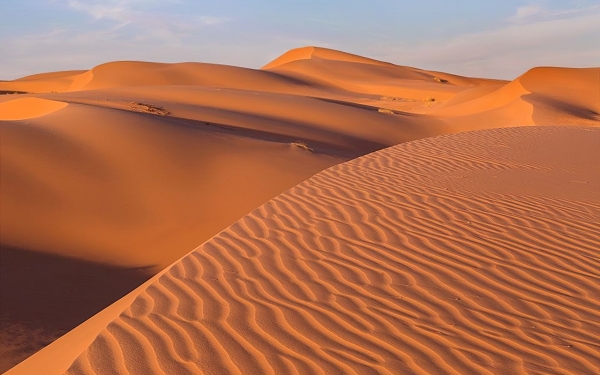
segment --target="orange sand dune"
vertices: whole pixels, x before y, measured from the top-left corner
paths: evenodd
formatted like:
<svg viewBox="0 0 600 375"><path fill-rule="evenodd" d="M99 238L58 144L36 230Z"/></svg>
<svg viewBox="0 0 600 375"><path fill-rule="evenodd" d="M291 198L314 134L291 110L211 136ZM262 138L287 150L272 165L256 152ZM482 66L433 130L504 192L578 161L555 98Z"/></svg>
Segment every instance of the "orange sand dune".
<svg viewBox="0 0 600 375"><path fill-rule="evenodd" d="M291 51L261 69L275 72L300 79L311 79L351 91L375 95L380 95L420 101L434 95L438 100L450 98L460 91L464 90L466 85L498 83L493 80L472 79L427 71L385 63L353 55L325 49L310 47ZM435 81L436 77L444 82Z"/></svg>
<svg viewBox="0 0 600 375"><path fill-rule="evenodd" d="M126 61L103 64L85 72L70 75L60 74L64 72L35 75L12 81L0 82L0 91L13 91L33 93L65 92L127 86L172 86L176 85L195 86L212 86L226 88L231 88L289 92L293 90L297 90L308 83L267 72L230 66L200 63L186 63L172 64Z"/></svg>
<svg viewBox="0 0 600 375"><path fill-rule="evenodd" d="M0 121L20 120L40 117L64 108L69 104L62 102L31 97L25 98L19 98L12 100L4 101L0 101Z"/></svg>
<svg viewBox="0 0 600 375"><path fill-rule="evenodd" d="M301 60L320 59L351 62L366 64L370 64L384 66L393 66L393 64L388 63L345 52L318 47L310 46L308 47L303 47L291 50L285 53L276 59L264 66L262 69L270 69L295 61Z"/></svg>
<svg viewBox="0 0 600 375"><path fill-rule="evenodd" d="M581 125L596 126L600 125L600 68L571 69L567 68L537 68L531 70L508 84L500 86L477 87L460 93L438 107L434 108L428 113L434 117L447 118L449 123L454 124L463 129L481 128L482 120L495 119L493 126L547 124Z"/></svg>
<svg viewBox="0 0 600 375"><path fill-rule="evenodd" d="M263 205L168 268L135 293L133 301L110 323L86 328L102 332L69 366L44 367L46 373L88 374L211 373L268 374L296 373L305 374L357 373L420 374L594 373L599 364L600 309L598 268L600 216L599 129L562 127L532 127L478 131L425 139L396 146L330 168ZM38 370L34 356L7 374L14 375ZM81 339L60 344L81 348Z"/></svg>
<svg viewBox="0 0 600 375"><path fill-rule="evenodd" d="M10 92L14 91L19 92L58 92L74 90L86 84L92 78L88 71L66 71L64 72L57 72L37 74L10 81L0 81L0 92Z"/></svg>
<svg viewBox="0 0 600 375"><path fill-rule="evenodd" d="M268 72L244 68L223 65L196 63L164 64L139 62L115 62L97 66L88 72L94 76L91 80L80 88L85 90L103 88L130 86L162 86L167 85L204 86L262 91L289 92L300 89L304 86L312 84L311 82L299 81Z"/></svg>
<svg viewBox="0 0 600 375"><path fill-rule="evenodd" d="M527 72L518 79L525 89L540 96L543 96L588 109L600 113L600 68L585 68L581 69L567 68L563 68L541 67L542 68L535 68Z"/></svg>
<svg viewBox="0 0 600 375"><path fill-rule="evenodd" d="M85 70L72 70L70 71L64 71L44 73L35 74L17 79L14 81L22 81L20 82L29 81L49 80L53 79L65 77L70 77L74 76L79 75L86 72Z"/></svg>
<svg viewBox="0 0 600 375"><path fill-rule="evenodd" d="M534 105L533 119L537 123L562 123L579 124L583 120L588 120L590 124L600 123L600 68L574 69L564 68L560 69L554 68L535 68L524 74L519 79L524 88L533 93L522 98L526 101Z"/></svg>
<svg viewBox="0 0 600 375"><path fill-rule="evenodd" d="M598 69L536 68L511 82L465 77L395 65L333 50L311 47L289 52L260 70L199 63L112 62L84 71L45 73L0 83L0 97L0 256L0 371L6 370L84 321L255 208L325 168L392 145L433 136L475 129L541 124L598 125ZM115 281L107 289L105 278Z"/></svg>

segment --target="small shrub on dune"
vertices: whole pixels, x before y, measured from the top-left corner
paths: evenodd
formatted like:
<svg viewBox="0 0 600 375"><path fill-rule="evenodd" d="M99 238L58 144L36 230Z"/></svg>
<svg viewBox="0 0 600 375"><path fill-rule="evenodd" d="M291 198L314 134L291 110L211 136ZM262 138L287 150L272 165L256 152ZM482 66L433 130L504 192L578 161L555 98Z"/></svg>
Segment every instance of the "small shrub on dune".
<svg viewBox="0 0 600 375"><path fill-rule="evenodd" d="M433 79L435 79L433 80L439 83L448 83L448 80L440 78L440 77L435 76Z"/></svg>
<svg viewBox="0 0 600 375"><path fill-rule="evenodd" d="M390 114L394 114L396 113L392 110L384 108L379 108L378 111L380 113Z"/></svg>
<svg viewBox="0 0 600 375"><path fill-rule="evenodd" d="M428 97L424 99L424 103L425 102L427 106L429 106L433 105L436 101L436 99L432 97Z"/></svg>
<svg viewBox="0 0 600 375"><path fill-rule="evenodd" d="M170 112L161 107L156 106L149 104L137 102L130 102L128 108L130 110L140 112L153 114L161 116L165 116L169 114Z"/></svg>
<svg viewBox="0 0 600 375"><path fill-rule="evenodd" d="M296 141L291 143L290 144L290 145L298 147L302 149L310 152L314 152L314 150L308 146L305 142L301 141Z"/></svg>

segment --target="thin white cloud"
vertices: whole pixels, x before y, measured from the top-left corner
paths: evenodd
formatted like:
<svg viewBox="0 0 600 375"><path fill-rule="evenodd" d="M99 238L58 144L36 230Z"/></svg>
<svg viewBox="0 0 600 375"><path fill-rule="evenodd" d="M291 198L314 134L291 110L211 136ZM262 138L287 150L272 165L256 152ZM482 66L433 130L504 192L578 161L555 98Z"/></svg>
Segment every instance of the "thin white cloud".
<svg viewBox="0 0 600 375"><path fill-rule="evenodd" d="M144 0L66 0L66 4L73 10L86 14L94 20L103 20L115 23L114 28L131 27L153 35L160 38L173 40L201 27L215 26L228 22L230 18L207 15L193 16L195 15L165 14L159 10L155 11L158 7L176 3L176 0L156 0L152 1Z"/></svg>
<svg viewBox="0 0 600 375"><path fill-rule="evenodd" d="M529 5L525 6L522 6L517 8L516 14L512 17L511 16L511 20L517 21L522 20L544 13L543 8L539 5Z"/></svg>
<svg viewBox="0 0 600 375"><path fill-rule="evenodd" d="M132 11L127 1L116 1L112 0L102 1L91 1L69 0L67 3L70 8L87 14L95 19L101 19L106 18L114 20L122 21L126 20L128 16L127 13Z"/></svg>
<svg viewBox="0 0 600 375"><path fill-rule="evenodd" d="M507 78L512 78L535 66L546 65L579 66L600 65L600 6L594 6L583 9L554 11L532 6L525 9L519 8L513 17L507 20L503 27L492 30L458 35L443 41L434 40L422 43L415 47L385 56L391 61L435 69L444 69L458 74L485 75Z"/></svg>
<svg viewBox="0 0 600 375"><path fill-rule="evenodd" d="M593 6L580 8L562 9L551 9L541 4L529 4L531 5L522 6L517 8L515 14L508 20L517 23L529 23L539 21L544 21L571 18L576 18L584 15L590 12L595 13L600 6Z"/></svg>
<svg viewBox="0 0 600 375"><path fill-rule="evenodd" d="M210 26L222 24L229 21L229 17L223 17L205 16L201 16L200 15L199 20L203 25Z"/></svg>

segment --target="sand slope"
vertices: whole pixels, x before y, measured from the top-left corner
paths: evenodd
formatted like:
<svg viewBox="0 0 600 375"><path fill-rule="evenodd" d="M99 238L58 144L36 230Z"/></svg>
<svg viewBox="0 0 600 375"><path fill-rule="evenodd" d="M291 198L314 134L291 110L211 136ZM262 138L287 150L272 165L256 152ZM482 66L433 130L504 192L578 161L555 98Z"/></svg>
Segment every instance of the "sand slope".
<svg viewBox="0 0 600 375"><path fill-rule="evenodd" d="M323 169L379 149L417 139L474 129L542 124L598 126L599 69L535 68L512 82L458 76L391 64L347 53L314 47L291 51L260 70L201 63L110 62L86 71L45 73L0 83L0 102L0 257L0 299L0 371L7 369L71 329L258 206ZM115 284L107 289L103 278L111 276Z"/></svg>
<svg viewBox="0 0 600 375"><path fill-rule="evenodd" d="M476 374L537 373L594 373L600 364L597 351L600 344L599 255L600 205L597 149L600 145L600 130L591 128L533 127L479 131L427 139L396 146L331 168L302 183L249 214L170 267L156 279L93 342L68 369L68 374L231 373L247 374L312 373Z"/></svg>

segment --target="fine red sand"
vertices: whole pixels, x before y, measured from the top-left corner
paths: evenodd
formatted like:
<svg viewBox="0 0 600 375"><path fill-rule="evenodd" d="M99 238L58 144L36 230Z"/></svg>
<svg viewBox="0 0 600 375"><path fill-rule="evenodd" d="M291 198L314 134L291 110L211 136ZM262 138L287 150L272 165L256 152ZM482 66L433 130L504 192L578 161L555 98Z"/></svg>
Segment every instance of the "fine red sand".
<svg viewBox="0 0 600 375"><path fill-rule="evenodd" d="M490 364L490 372L551 372L587 370L592 362L585 352L572 356L540 349L548 332L489 340L460 330L482 330L479 315L460 315L466 324L434 351L460 344L447 358L433 360L430 369L418 361L432 360L417 349L432 343L391 324L386 340L375 333L370 316L375 302L359 292L370 272L351 270L334 258L325 261L333 267L321 277L303 266L290 274L282 270L286 257L252 261L258 272L246 276L245 292L222 281L210 287L225 301L192 300L193 309L180 313L198 320L199 330L187 344L165 344L170 331L163 327L151 334L159 359L143 360L151 369L136 368L125 354L113 354L131 345L126 332L112 341L101 330L128 320L118 315L157 286L158 277L79 327L74 328L174 262L176 266L159 277L170 279L181 257L282 192L297 187L264 206L298 193L302 181L329 167L387 147L423 138L454 151L428 155L431 164L440 158L450 169L406 170L420 180L428 173L438 178L436 184L452 181L454 188L479 194L485 202L491 184L497 193L536 198L523 204L534 207L562 198L553 214L561 224L573 212L597 203L597 163L589 142L598 141L598 132L578 129L536 128L473 133L479 138L428 137L471 130L536 125L599 126L600 120L600 69L535 68L511 82L466 77L399 66L337 51L311 47L288 52L260 70L198 63L165 64L138 62L110 62L89 70L39 74L0 84L0 145L0 324L0 371L5 371L64 334L69 333L10 373L62 373L83 353L70 370L146 373L161 370L166 373L205 372L246 368L250 372L311 372L315 369L365 372L368 368L395 373L476 372ZM542 292L509 284L506 296L521 292L548 312L542 316L552 328L567 326L564 316L578 317L572 333L580 345L594 342L581 336L592 327L575 302L547 300ZM446 305L428 300L433 292L423 285L422 301L413 296L425 315L407 316L385 301L391 317L411 330L445 321ZM321 217L332 225L368 226L369 215L358 199L356 208L342 205ZM277 239L274 250L313 257L316 250L307 234L300 239ZM574 248L590 243L598 218L593 212L575 226L585 240L572 248L572 259L582 256ZM416 255L432 246L449 255L454 247L445 238L436 246L426 236L409 243ZM507 315L491 336L510 331L516 315L507 306L487 306L485 311ZM575 294L587 311L594 308L582 295L591 282L574 280L560 285ZM526 165L546 175L510 170L492 178L499 157L516 157L508 163L518 169ZM564 265L547 254L536 260L521 253L518 267L554 264L558 273ZM290 224L285 217L304 213L282 211L278 222L269 221L263 229L280 237ZM453 157L463 163L473 163L477 178L466 180L452 174ZM325 297L317 312L303 304L268 299L299 296ZM433 215L442 221L422 225L432 232L455 233L443 210ZM419 214L419 206L438 196L424 183L422 196L409 198L412 213ZM484 142L496 142L498 134L511 140L509 156L491 152ZM572 224L547 225L557 238L540 239L539 249L564 241L559 233ZM370 169L357 161L339 167L349 176L368 174ZM366 234L331 232L327 235L340 241L363 241ZM155 301L156 318L165 323L176 310ZM217 267L211 272L224 273L225 258L202 260L198 267ZM509 248L522 246L519 225L530 225L519 218L515 235L504 240ZM369 327L362 340L348 346L334 337L350 340L363 323ZM525 280L524 271L511 263L498 272ZM450 271L422 265L415 271L442 278ZM393 173L387 157L374 164L372 173ZM373 190L395 185L389 177L371 182ZM281 333L265 333L256 319L280 327ZM463 265L473 261L472 255L456 253L451 260ZM461 243L477 247L479 234L469 232ZM333 195L314 199L344 199L350 192L340 187ZM212 322L194 315L208 303ZM492 153L481 171L476 161L484 150ZM527 155L517 133L536 144ZM383 294L399 280L396 276L377 287ZM539 354L528 358L533 368L517 358L529 349ZM302 281L310 285L272 297L293 284ZM240 321L232 328L223 326L223 319L230 314ZM341 302L331 297L341 284L347 285ZM494 295L500 294L501 287L476 285ZM147 310L130 312L145 325ZM411 342L406 348L390 350L396 340ZM366 203L383 192L365 190ZM248 220L258 220L254 212L219 236ZM263 297L278 306L279 312L261 302ZM197 352L194 345L208 345L209 352ZM389 275L406 272L386 265ZM221 252L238 250L218 243ZM505 215L504 203L491 203ZM498 349L496 341L515 342ZM203 246L216 246L217 236ZM296 229L314 234L310 226ZM501 220L492 215L482 222ZM109 357L120 356L116 366ZM470 290L464 284L457 294ZM408 223L396 220L399 229ZM490 231L510 232L509 227ZM564 135L570 142L557 142ZM360 214L343 214L346 209Z"/></svg>

